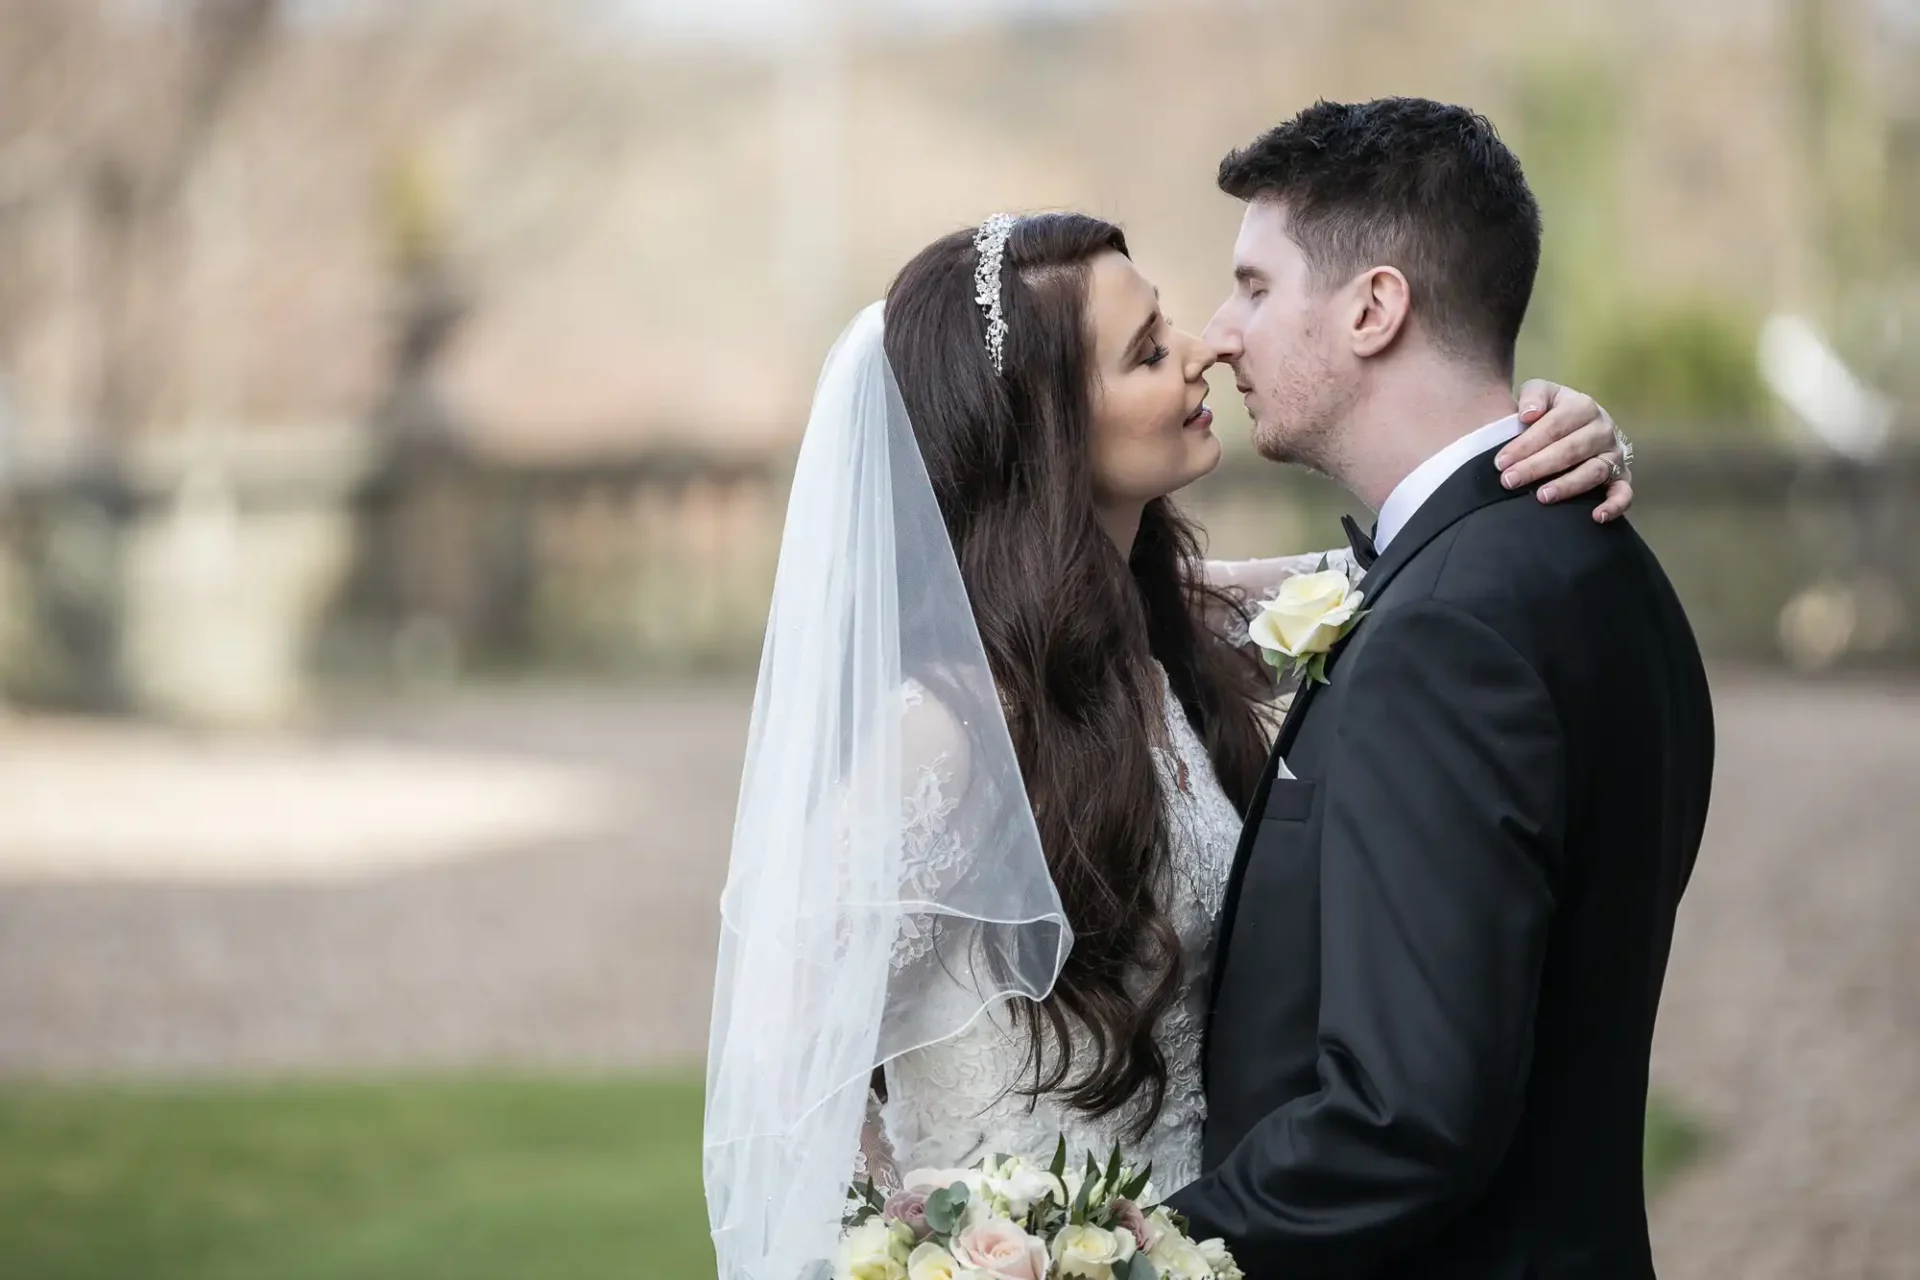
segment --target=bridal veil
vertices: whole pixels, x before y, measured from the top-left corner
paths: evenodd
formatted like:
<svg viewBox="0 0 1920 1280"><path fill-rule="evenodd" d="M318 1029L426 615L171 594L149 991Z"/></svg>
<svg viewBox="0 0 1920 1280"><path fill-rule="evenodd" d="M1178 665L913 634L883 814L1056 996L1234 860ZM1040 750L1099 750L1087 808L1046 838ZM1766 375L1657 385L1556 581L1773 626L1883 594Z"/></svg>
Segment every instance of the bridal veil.
<svg viewBox="0 0 1920 1280"><path fill-rule="evenodd" d="M801 1280L834 1253L847 1183L856 1175L870 1077L894 1056L953 1037L996 1002L1047 996L1072 944L952 547L883 345L883 307L874 303L851 322L826 359L796 465L756 693L725 889L708 1063L703 1168L720 1280Z"/></svg>

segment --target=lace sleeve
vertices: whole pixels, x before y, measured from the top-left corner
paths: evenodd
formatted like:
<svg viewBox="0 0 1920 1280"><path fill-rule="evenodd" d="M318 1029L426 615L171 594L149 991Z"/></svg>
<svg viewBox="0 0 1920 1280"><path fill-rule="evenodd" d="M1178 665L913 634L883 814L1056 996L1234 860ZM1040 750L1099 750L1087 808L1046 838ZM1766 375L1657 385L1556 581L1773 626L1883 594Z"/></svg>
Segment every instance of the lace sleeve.
<svg viewBox="0 0 1920 1280"><path fill-rule="evenodd" d="M970 749L964 724L943 702L930 696L923 685L909 680L902 691L906 709L902 722L902 860L903 900L926 902L940 901L961 867L964 848L963 833L955 829L955 814L970 782ZM910 912L904 916L893 954L893 966L897 974L925 958L936 944L940 921L933 913Z"/></svg>
<svg viewBox="0 0 1920 1280"><path fill-rule="evenodd" d="M901 1188L900 1174L894 1148L886 1129L883 1099L877 1090L870 1089L854 1171L856 1180L868 1180L885 1195Z"/></svg>
<svg viewBox="0 0 1920 1280"><path fill-rule="evenodd" d="M1208 622L1234 645L1249 644L1248 623L1253 612L1274 594L1288 578L1317 571L1324 559L1328 566L1345 572L1350 580L1358 579L1360 571L1349 547L1341 547L1325 551L1261 559L1229 561L1207 560L1204 566L1207 584L1228 595L1235 608L1212 610Z"/></svg>
<svg viewBox="0 0 1920 1280"><path fill-rule="evenodd" d="M903 901L929 904L952 900L952 888L967 871L964 856L970 833L962 829L961 803L973 781L968 730L962 718L918 681L909 680L901 690L905 708L901 723L901 872ZM902 915L892 954L888 1001L926 1006L948 1000L964 1006L973 997L952 982L952 973L942 954L954 941L943 933L946 919L939 911L908 911ZM861 1131L856 1176L868 1179L884 1193L899 1189L898 1144L889 1129L886 1091L889 1066L876 1070Z"/></svg>

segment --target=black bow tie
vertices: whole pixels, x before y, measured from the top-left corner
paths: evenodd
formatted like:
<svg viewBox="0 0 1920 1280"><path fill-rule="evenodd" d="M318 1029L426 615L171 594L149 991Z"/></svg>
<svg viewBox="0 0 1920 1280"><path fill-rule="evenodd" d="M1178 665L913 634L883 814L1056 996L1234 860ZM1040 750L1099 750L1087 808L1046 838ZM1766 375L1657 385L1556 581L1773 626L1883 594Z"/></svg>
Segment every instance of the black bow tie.
<svg viewBox="0 0 1920 1280"><path fill-rule="evenodd" d="M1360 528L1350 515L1342 515L1341 522L1356 562L1363 571L1371 570L1379 555L1372 535Z"/></svg>

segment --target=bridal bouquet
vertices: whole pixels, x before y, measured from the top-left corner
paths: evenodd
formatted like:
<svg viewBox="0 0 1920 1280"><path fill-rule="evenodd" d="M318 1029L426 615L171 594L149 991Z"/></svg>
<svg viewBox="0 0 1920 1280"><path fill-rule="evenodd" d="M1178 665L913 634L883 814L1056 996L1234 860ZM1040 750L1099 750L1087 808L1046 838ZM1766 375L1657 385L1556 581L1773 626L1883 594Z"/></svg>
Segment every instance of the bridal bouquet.
<svg viewBox="0 0 1920 1280"><path fill-rule="evenodd" d="M1064 1138L1047 1169L1017 1157L996 1156L965 1170L918 1170L905 1175L903 1189L885 1196L868 1181L851 1187L833 1279L848 1280L1245 1280L1220 1240L1193 1242L1180 1215L1152 1202L1151 1168L1135 1171L1116 1147L1104 1169L1089 1155L1084 1169L1069 1169Z"/></svg>

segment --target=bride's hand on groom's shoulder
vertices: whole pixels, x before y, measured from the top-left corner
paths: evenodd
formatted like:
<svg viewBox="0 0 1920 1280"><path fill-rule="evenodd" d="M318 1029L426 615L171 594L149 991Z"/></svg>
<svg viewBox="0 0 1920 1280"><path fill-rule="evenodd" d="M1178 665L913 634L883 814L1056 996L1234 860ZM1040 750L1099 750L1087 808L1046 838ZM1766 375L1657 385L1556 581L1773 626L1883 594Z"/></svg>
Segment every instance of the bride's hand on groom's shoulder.
<svg viewBox="0 0 1920 1280"><path fill-rule="evenodd" d="M1495 457L1508 488L1518 488L1548 480L1537 495L1544 502L1561 502L1602 489L1602 500L1593 515L1601 523L1623 516L1634 500L1629 455L1624 455L1625 443L1606 410L1591 396L1546 380L1525 381L1518 393L1519 418L1525 429Z"/></svg>

